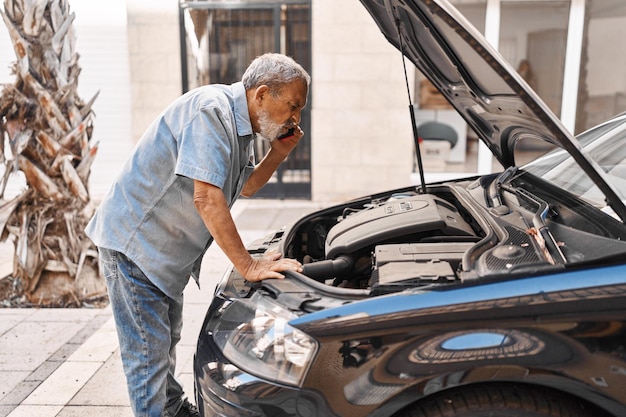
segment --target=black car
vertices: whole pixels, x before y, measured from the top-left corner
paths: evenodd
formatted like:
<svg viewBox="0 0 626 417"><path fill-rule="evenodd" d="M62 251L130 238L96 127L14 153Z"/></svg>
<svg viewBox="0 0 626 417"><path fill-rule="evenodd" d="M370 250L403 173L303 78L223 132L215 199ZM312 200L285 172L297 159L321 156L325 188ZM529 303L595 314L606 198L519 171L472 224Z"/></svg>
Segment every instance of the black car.
<svg viewBox="0 0 626 417"><path fill-rule="evenodd" d="M620 115L574 138L520 77L445 0L361 0L386 37L438 88L505 168L500 173L403 188L364 197L309 214L293 224L248 246L254 257L273 249L304 263L304 273L288 273L285 279L250 284L231 268L218 286L199 337L194 364L197 403L203 416L337 416L588 417L626 417L626 208L623 202L626 191L626 114ZM540 141L555 148L527 165L515 165L515 144L529 140Z"/></svg>

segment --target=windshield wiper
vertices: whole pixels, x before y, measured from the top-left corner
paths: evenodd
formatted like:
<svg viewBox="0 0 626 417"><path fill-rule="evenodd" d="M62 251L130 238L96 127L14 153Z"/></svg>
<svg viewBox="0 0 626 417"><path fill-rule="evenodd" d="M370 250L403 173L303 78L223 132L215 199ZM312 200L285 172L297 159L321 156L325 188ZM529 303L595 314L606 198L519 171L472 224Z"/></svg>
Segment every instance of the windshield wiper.
<svg viewBox="0 0 626 417"><path fill-rule="evenodd" d="M544 252L548 261L552 264L565 264L567 261L559 245L546 224L546 220L550 207L548 203L525 190L520 188L514 188L515 193L525 199L537 205L538 208L532 219L533 227L527 231L531 234Z"/></svg>

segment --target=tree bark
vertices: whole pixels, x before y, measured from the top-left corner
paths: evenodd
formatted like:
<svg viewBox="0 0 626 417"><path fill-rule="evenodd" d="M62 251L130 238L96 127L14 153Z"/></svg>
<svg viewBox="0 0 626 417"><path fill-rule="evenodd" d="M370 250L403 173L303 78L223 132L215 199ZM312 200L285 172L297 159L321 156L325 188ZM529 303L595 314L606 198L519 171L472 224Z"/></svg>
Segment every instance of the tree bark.
<svg viewBox="0 0 626 417"><path fill-rule="evenodd" d="M0 241L11 240L15 245L13 276L14 298L27 305L54 306L80 306L97 301L106 302L106 288L97 268L97 250L82 231L93 212L88 185L91 164L97 154L97 145L92 143L93 119L92 105L98 94L86 103L77 94L79 68L72 23L75 17L66 0L4 0L4 9L0 14L8 29L16 55L14 66L15 82L2 88L0 96L0 232ZM5 197L8 182L21 172L27 185L17 196Z"/></svg>

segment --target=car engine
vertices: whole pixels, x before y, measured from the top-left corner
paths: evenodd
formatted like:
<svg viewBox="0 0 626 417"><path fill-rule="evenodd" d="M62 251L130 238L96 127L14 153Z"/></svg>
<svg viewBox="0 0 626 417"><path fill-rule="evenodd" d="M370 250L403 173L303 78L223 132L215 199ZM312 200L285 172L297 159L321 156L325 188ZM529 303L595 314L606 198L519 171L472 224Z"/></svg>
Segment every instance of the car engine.
<svg viewBox="0 0 626 417"><path fill-rule="evenodd" d="M468 249L485 236L468 215L447 200L432 194L400 193L371 202L344 207L338 212L332 210L322 213L295 226L290 240L288 256L302 260L305 276L334 287L368 289L375 295L433 283L454 281L463 256Z"/></svg>

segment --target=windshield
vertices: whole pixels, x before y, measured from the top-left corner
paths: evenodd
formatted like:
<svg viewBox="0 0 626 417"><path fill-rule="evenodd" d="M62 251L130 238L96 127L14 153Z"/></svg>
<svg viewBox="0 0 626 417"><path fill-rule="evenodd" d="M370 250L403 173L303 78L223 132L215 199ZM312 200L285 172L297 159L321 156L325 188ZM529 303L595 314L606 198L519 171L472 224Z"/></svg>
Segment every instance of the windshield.
<svg viewBox="0 0 626 417"><path fill-rule="evenodd" d="M607 175L607 182L615 191L622 201L626 200L626 114L581 134L577 138L585 154L597 163ZM567 152L559 148L544 155L523 167L524 170L537 176L584 199L599 208L606 209L605 197Z"/></svg>

